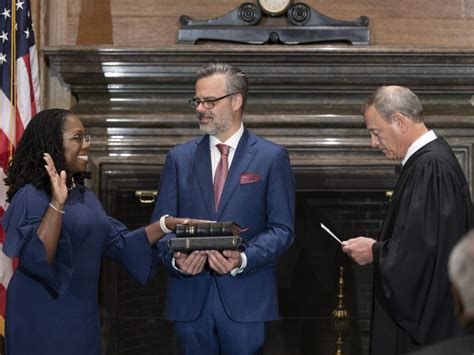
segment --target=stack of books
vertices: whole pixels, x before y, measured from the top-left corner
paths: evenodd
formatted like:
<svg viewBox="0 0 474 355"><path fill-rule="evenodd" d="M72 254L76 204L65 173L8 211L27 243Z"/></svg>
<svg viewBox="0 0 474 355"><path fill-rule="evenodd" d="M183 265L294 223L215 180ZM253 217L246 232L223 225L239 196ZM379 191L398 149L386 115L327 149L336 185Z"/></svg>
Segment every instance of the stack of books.
<svg viewBox="0 0 474 355"><path fill-rule="evenodd" d="M168 241L168 246L172 252L190 252L196 250L240 250L242 245L242 240L240 236L241 227L237 224L232 222L214 222L210 223L186 224L176 224L176 237L172 238Z"/></svg>

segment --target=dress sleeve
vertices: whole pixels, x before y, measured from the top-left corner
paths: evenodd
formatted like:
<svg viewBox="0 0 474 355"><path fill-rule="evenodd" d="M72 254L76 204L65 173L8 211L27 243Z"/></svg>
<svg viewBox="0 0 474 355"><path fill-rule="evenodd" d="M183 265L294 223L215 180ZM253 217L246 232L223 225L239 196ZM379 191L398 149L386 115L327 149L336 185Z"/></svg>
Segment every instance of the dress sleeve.
<svg viewBox="0 0 474 355"><path fill-rule="evenodd" d="M448 307L450 294L447 266L448 257L453 246L465 232L468 225L470 207L463 194L463 190L453 169L439 161L424 162L408 179L408 183L402 187L401 201L394 224L392 235L387 239L374 245L374 257L376 284L380 288L378 293L383 299L383 303L387 305L396 322L409 332L412 337L421 343L425 341L439 311Z"/></svg>
<svg viewBox="0 0 474 355"><path fill-rule="evenodd" d="M150 245L144 227L130 231L119 221L109 217L110 227L110 232L104 249L103 254L123 265L134 278L141 283L144 284L154 275L158 261L158 254L156 245Z"/></svg>
<svg viewBox="0 0 474 355"><path fill-rule="evenodd" d="M38 236L37 231L48 206L48 198L45 194L28 185L17 192L12 202L9 206L4 217L2 223L6 232L6 239L3 247L3 251L8 257L19 257L19 269L26 274L42 283L54 297L61 295L67 289L72 273L72 249L70 239L67 232L62 231L60 237L54 262L51 264L47 263L46 252L43 243Z"/></svg>

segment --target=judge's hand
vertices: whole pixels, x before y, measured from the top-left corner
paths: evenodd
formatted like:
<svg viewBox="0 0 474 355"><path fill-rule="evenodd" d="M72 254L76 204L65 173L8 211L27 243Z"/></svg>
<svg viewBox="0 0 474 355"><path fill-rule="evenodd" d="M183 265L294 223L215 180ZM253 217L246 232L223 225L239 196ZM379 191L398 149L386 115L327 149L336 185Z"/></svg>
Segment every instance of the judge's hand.
<svg viewBox="0 0 474 355"><path fill-rule="evenodd" d="M49 176L51 187L51 203L57 208L62 209L68 195L68 189L66 183L66 173L63 169L58 175L54 162L52 158L49 153L44 153L44 159L46 163L45 168Z"/></svg>
<svg viewBox="0 0 474 355"><path fill-rule="evenodd" d="M234 269L240 267L242 263L240 252L235 250L225 250L221 253L215 250L206 251L210 268L219 274L226 274L230 273Z"/></svg>
<svg viewBox="0 0 474 355"><path fill-rule="evenodd" d="M357 237L343 242L342 247L343 252L349 255L354 261L360 265L365 265L369 264L373 262L373 258L372 247L376 241L373 239L365 237Z"/></svg>
<svg viewBox="0 0 474 355"><path fill-rule="evenodd" d="M197 250L189 254L178 252L174 253L174 257L176 266L181 270L191 275L195 275L202 272L206 261L207 260L207 256L205 251L198 251Z"/></svg>

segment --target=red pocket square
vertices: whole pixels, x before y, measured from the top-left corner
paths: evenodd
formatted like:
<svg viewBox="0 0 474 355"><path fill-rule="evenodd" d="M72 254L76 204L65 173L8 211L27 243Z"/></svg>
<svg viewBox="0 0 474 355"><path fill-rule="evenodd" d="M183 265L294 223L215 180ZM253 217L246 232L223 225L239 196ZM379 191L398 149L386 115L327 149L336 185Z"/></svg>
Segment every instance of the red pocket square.
<svg viewBox="0 0 474 355"><path fill-rule="evenodd" d="M260 175L253 173L242 173L240 176L240 184L245 184L258 182L260 179Z"/></svg>

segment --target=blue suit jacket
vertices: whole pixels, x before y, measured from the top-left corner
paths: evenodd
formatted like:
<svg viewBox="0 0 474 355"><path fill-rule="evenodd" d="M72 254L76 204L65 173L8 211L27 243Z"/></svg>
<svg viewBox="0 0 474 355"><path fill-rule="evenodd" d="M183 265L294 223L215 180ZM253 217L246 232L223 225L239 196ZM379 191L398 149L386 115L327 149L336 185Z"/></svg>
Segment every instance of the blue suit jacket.
<svg viewBox="0 0 474 355"><path fill-rule="evenodd" d="M184 275L173 269L171 264L172 256L167 247L166 243L171 234L162 239L158 244L161 259L171 272L167 286L165 317L170 320L181 321L195 320L200 314L207 298L211 283L215 280L223 306L232 320L242 322L248 322L272 320L278 318L278 309L276 279L276 259L289 248L294 238L295 185L287 150L283 147L256 136L245 128L231 164L220 202L219 209L215 212L209 141L208 134L173 148L168 154L161 179L158 196L152 218L153 222L165 214L201 219L221 221L232 221L249 230L240 234L245 242L245 252L248 262L244 272L235 276L228 275L216 275L207 268L200 275L190 276ZM252 173L254 178L249 180L240 176L244 173Z"/></svg>

